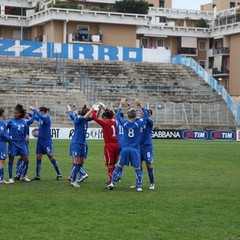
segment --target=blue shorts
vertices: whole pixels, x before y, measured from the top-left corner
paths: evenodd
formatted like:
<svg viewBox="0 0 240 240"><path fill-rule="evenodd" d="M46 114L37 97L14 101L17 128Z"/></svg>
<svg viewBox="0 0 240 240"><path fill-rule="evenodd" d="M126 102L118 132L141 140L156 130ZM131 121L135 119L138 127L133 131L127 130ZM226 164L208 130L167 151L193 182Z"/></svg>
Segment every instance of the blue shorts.
<svg viewBox="0 0 240 240"><path fill-rule="evenodd" d="M120 165L124 165L129 166L129 163L131 163L131 166L136 167L140 167L140 150L135 148L129 147L123 147L121 150L120 154L120 158L119 163Z"/></svg>
<svg viewBox="0 0 240 240"><path fill-rule="evenodd" d="M88 149L88 145L86 144L79 144L73 143L75 144L70 144L70 148L69 155L73 158L81 158L79 157L86 159L87 157Z"/></svg>
<svg viewBox="0 0 240 240"><path fill-rule="evenodd" d="M25 140L21 141L16 141L12 140L14 141L10 141L8 148L8 152L9 156L13 157L16 156L23 156L21 157L27 156L29 155L28 148Z"/></svg>
<svg viewBox="0 0 240 240"><path fill-rule="evenodd" d="M5 141L0 141L0 160L5 160L7 157L7 146Z"/></svg>
<svg viewBox="0 0 240 240"><path fill-rule="evenodd" d="M140 149L141 153L141 161L145 161L145 162L150 164L151 163L153 162L153 146L151 145L144 145L146 146L142 146L140 147L141 151Z"/></svg>
<svg viewBox="0 0 240 240"><path fill-rule="evenodd" d="M49 156L53 156L54 152L54 150L52 140L46 141L39 141L38 139L36 147L36 154L41 154Z"/></svg>

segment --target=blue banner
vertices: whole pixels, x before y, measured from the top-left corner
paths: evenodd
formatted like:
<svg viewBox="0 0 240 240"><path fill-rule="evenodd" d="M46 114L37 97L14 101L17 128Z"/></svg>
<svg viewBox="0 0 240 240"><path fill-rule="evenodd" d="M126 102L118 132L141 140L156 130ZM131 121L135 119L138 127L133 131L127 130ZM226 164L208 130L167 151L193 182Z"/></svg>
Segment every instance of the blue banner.
<svg viewBox="0 0 240 240"><path fill-rule="evenodd" d="M70 59L77 59L100 60L123 61L140 62L144 61L143 57L143 53L144 49L140 48L109 46L98 45L86 44L78 44L76 43L72 44L47 42L32 42L34 41L0 39L0 55L11 56L37 57L44 58L57 58L55 57Z"/></svg>

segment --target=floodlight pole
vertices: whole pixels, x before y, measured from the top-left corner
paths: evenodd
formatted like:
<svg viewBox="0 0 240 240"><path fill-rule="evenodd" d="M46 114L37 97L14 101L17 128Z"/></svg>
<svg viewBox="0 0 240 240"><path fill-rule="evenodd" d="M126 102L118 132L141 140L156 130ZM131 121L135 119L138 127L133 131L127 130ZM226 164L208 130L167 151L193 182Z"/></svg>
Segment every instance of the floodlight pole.
<svg viewBox="0 0 240 240"><path fill-rule="evenodd" d="M21 34L20 39L23 40L23 18L22 20L23 16L23 0L21 0Z"/></svg>

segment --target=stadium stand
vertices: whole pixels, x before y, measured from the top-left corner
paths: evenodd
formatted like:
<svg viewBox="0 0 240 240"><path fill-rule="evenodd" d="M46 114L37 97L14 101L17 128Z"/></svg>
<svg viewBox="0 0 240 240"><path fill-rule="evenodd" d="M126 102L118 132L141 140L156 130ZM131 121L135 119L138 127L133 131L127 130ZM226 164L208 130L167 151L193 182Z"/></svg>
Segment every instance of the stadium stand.
<svg viewBox="0 0 240 240"><path fill-rule="evenodd" d="M0 58L0 76L1 92L0 96L1 104L5 109L8 117L11 117L11 110L16 103L21 103L25 106L33 105L38 107L44 105L50 107L54 127L60 127L73 126L66 113L66 104L74 103L80 107L86 103L90 105L96 102L101 101L115 110L118 107L119 101L122 97L126 97L132 104L135 98L139 98L148 107L153 109L154 113L153 119L156 127L167 128L195 128L199 129L216 128L235 128L235 119L223 100L207 83L201 80L193 70L184 66L170 63L151 63L147 62L139 63L112 61L71 60L17 57L1 57Z"/></svg>

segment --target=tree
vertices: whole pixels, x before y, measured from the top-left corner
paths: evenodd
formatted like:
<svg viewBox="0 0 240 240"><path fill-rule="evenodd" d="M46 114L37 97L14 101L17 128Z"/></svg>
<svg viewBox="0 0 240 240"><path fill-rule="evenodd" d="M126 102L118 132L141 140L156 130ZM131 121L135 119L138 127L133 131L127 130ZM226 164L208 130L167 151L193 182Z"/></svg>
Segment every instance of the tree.
<svg viewBox="0 0 240 240"><path fill-rule="evenodd" d="M203 28L208 28L209 27L206 20L202 18L198 20L196 24L196 27Z"/></svg>
<svg viewBox="0 0 240 240"><path fill-rule="evenodd" d="M147 14L148 12L148 2L147 2L143 0L138 1L134 0L125 0L121 1L116 1L115 6L115 10L116 12L129 13L143 14Z"/></svg>

